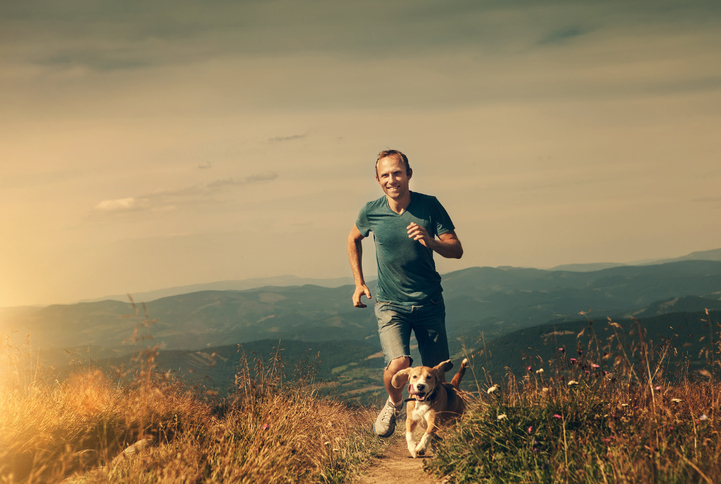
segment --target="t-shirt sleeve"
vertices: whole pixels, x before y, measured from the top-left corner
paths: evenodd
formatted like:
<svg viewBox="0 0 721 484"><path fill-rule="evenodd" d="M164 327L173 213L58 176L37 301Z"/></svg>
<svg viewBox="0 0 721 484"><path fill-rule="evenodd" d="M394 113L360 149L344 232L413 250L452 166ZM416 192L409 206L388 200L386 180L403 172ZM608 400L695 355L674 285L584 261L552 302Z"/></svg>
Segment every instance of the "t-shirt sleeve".
<svg viewBox="0 0 721 484"><path fill-rule="evenodd" d="M368 218L368 205L366 204L361 210L356 221L356 226L359 231L363 237L368 237L370 233L371 229L370 224Z"/></svg>
<svg viewBox="0 0 721 484"><path fill-rule="evenodd" d="M436 228L436 234L441 235L455 229L455 227L450 217L445 209L439 201L435 198L432 199L436 202L432 204L432 215Z"/></svg>

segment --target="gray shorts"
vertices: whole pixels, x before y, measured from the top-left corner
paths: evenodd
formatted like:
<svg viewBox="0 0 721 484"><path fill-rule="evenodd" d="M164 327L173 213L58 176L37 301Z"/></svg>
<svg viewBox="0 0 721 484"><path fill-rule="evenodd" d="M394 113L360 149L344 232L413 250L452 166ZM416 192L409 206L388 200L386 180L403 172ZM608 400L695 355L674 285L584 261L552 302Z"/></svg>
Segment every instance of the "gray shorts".
<svg viewBox="0 0 721 484"><path fill-rule="evenodd" d="M431 300L428 304L408 306L390 302L377 301L375 305L375 312L378 323L378 329L386 366L394 359L400 357L408 357L412 363L410 355L410 348L411 330L415 335L423 365L432 367L443 361L449 359L449 351L445 325L445 307L443 298L439 296L437 300Z"/></svg>

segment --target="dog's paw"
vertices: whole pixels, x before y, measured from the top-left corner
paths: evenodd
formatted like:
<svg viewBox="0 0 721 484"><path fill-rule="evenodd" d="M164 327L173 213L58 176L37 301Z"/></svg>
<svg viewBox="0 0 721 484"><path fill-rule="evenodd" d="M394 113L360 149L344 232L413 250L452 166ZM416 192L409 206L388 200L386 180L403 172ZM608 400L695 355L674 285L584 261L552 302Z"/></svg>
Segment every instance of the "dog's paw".
<svg viewBox="0 0 721 484"><path fill-rule="evenodd" d="M415 453L414 457L419 456L424 456L427 450L427 446L426 444L425 446L423 442L419 443L414 450Z"/></svg>
<svg viewBox="0 0 721 484"><path fill-rule="evenodd" d="M415 442L412 444L409 443L408 448L410 454L412 458L416 458L417 457L416 446Z"/></svg>

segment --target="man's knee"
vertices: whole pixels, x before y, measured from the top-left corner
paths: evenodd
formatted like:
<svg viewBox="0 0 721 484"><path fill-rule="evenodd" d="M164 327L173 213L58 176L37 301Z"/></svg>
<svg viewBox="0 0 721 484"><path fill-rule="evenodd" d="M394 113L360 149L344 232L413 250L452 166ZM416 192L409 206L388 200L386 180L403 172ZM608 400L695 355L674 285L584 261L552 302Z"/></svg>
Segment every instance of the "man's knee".
<svg viewBox="0 0 721 484"><path fill-rule="evenodd" d="M411 360L410 356L402 356L391 360L387 366L386 370L392 374L394 374L407 368L411 366Z"/></svg>

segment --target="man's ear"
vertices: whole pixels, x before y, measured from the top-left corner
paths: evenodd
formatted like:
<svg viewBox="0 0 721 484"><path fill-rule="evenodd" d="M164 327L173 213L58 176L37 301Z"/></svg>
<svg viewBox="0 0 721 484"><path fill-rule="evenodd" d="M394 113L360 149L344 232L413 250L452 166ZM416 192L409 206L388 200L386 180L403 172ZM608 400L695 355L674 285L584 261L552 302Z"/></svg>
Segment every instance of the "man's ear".
<svg viewBox="0 0 721 484"><path fill-rule="evenodd" d="M402 388L407 382L412 368L407 368L396 373L393 377L391 382L394 388Z"/></svg>
<svg viewBox="0 0 721 484"><path fill-rule="evenodd" d="M409 167L407 170L407 175L408 179L411 179L413 172L413 170Z"/></svg>

